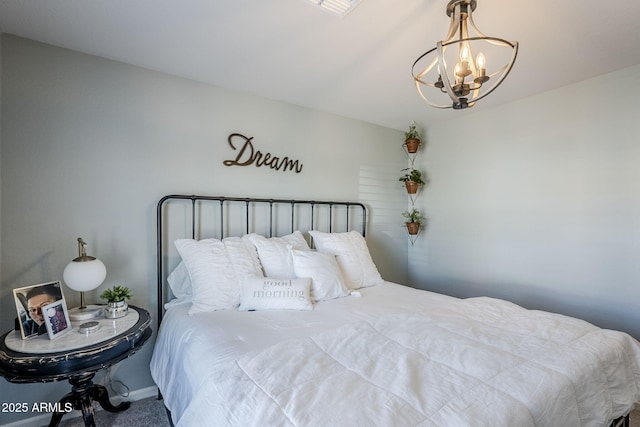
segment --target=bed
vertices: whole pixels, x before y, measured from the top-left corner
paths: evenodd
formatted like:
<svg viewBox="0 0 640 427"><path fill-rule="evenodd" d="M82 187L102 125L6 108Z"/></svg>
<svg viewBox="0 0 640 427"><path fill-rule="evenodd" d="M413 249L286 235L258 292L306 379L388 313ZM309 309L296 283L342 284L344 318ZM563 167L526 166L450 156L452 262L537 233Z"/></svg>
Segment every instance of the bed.
<svg viewBox="0 0 640 427"><path fill-rule="evenodd" d="M640 397L640 344L626 333L601 329L579 319L541 311L528 310L507 301L484 297L460 299L385 281L378 272L366 246L367 208L358 202L261 199L170 194L159 201L157 209L158 316L159 330L150 366L153 377L176 426L214 425L325 426L335 425L390 426L628 426L628 415Z"/></svg>

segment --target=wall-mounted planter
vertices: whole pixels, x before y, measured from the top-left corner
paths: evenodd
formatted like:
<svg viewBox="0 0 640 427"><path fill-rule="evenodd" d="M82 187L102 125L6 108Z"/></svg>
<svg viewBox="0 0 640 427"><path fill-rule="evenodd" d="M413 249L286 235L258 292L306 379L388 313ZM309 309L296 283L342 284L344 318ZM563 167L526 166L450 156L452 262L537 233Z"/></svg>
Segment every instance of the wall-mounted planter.
<svg viewBox="0 0 640 427"><path fill-rule="evenodd" d="M398 180L405 183L406 189L409 194L416 194L419 187L420 186L425 184L425 182L422 178L422 173L418 170L411 168L407 168L402 170L407 172L403 175Z"/></svg>
<svg viewBox="0 0 640 427"><path fill-rule="evenodd" d="M419 186L419 185L417 182L413 181L406 181L405 184L406 189L408 194L416 194L418 190Z"/></svg>
<svg viewBox="0 0 640 427"><path fill-rule="evenodd" d="M407 222L406 225L408 234L411 235L416 235L419 233L420 227L420 223L418 222Z"/></svg>
<svg viewBox="0 0 640 427"><path fill-rule="evenodd" d="M408 138L410 139L406 139L405 143L406 149L408 153L413 154L417 152L421 142L421 140L417 138Z"/></svg>
<svg viewBox="0 0 640 427"><path fill-rule="evenodd" d="M421 221L423 220L423 216L415 207L416 198L421 186L426 185L426 178L423 178L421 171L414 168L414 162L422 141L416 127L415 123L412 121L408 131L409 132L405 132L405 140L402 146L410 162L410 166L402 170L404 174L398 180L404 182L411 205L411 210L407 211L402 214L405 218L405 226L411 245L413 245L419 234L422 227Z"/></svg>

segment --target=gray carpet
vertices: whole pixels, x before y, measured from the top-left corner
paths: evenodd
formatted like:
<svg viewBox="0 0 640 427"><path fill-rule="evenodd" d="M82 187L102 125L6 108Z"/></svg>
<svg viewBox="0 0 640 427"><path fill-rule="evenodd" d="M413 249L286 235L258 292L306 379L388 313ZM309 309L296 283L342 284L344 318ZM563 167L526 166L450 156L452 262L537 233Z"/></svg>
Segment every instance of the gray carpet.
<svg viewBox="0 0 640 427"><path fill-rule="evenodd" d="M105 426L114 427L135 427L139 426L170 427L172 426L162 400L158 400L155 396L141 400L132 402L131 407L125 411L117 413L111 413L103 410L98 406L95 412L95 421L97 427ZM64 418L60 424L61 427L84 427L82 416L66 419ZM640 409L636 404L636 410L631 413L630 420L630 427L640 427Z"/></svg>
<svg viewBox="0 0 640 427"><path fill-rule="evenodd" d="M103 410L99 405L95 406L95 415L94 419L97 427L135 427L139 426L170 427L171 425L170 421L162 400L158 400L155 396L141 400L133 401L129 409L121 412L113 413ZM64 416L60 425L62 427L84 427L84 422L82 416L72 418L68 418L70 414Z"/></svg>

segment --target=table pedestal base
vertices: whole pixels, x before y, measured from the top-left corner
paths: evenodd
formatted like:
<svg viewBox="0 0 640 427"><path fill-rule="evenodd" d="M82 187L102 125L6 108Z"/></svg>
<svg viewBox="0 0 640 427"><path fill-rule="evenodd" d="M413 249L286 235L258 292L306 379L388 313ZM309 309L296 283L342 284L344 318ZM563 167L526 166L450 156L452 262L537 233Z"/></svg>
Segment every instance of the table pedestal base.
<svg viewBox="0 0 640 427"><path fill-rule="evenodd" d="M84 421L86 427L95 427L93 402L97 401L104 410L111 412L118 412L126 410L130 407L130 402L123 402L116 406L110 402L107 390L103 385L93 384L92 380L95 374L93 373L87 373L71 377L69 381L72 386L72 391L60 399L58 406L59 410L53 413L49 427L57 427L65 413L62 409L67 408L69 402L74 410L81 410Z"/></svg>

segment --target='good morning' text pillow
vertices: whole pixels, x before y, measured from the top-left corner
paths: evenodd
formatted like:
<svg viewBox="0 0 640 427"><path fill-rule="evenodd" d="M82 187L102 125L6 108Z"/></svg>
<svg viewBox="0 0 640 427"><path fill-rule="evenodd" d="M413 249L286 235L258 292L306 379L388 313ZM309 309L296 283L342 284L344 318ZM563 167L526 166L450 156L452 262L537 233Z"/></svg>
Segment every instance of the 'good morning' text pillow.
<svg viewBox="0 0 640 427"><path fill-rule="evenodd" d="M284 309L295 310L312 310L313 307L310 296L310 279L306 278L298 279L275 279L266 277L248 276L244 281L240 297L240 305L238 310L242 311L257 310L280 310Z"/></svg>

